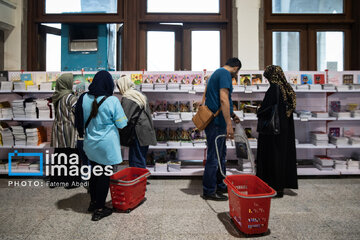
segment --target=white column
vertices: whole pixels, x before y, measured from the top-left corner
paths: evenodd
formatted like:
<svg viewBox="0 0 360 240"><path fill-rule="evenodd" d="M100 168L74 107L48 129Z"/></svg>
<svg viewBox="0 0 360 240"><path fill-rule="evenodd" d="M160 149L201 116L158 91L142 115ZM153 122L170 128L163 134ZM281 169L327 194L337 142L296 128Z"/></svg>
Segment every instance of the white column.
<svg viewBox="0 0 360 240"><path fill-rule="evenodd" d="M235 0L235 6L237 9L238 38L238 57L242 63L242 70L259 70L259 11L261 4L261 0Z"/></svg>

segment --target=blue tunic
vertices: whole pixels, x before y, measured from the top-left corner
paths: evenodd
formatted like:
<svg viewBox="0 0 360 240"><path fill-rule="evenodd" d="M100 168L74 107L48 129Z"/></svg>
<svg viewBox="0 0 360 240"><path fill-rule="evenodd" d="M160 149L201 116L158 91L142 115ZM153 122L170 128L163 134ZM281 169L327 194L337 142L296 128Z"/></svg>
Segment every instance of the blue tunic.
<svg viewBox="0 0 360 240"><path fill-rule="evenodd" d="M97 116L91 120L85 132L84 143L84 150L87 156L90 160L103 165L112 165L122 163L121 149L118 128L124 128L127 124L127 119L119 100L113 96L109 96L102 104L99 108ZM94 95L85 94L83 98L83 103L84 125L89 117L94 99ZM96 98L99 103L103 97L103 96Z"/></svg>

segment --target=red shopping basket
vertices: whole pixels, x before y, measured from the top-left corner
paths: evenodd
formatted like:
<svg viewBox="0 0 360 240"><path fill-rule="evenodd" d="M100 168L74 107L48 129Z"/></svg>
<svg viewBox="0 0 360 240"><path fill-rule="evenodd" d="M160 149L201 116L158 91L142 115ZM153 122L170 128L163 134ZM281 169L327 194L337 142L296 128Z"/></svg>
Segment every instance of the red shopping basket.
<svg viewBox="0 0 360 240"><path fill-rule="evenodd" d="M124 211L128 211L134 208L144 199L145 195L147 178L150 174L149 170L147 169L133 167L129 167L120 171L116 173L110 177L110 189L112 200L112 204L114 208L120 210Z"/></svg>
<svg viewBox="0 0 360 240"><path fill-rule="evenodd" d="M276 192L259 178L253 175L233 175L231 176L226 176L224 182L228 188L230 215L238 229L245 234L261 234L266 232L268 228L268 222L270 210L271 197L275 196Z"/></svg>

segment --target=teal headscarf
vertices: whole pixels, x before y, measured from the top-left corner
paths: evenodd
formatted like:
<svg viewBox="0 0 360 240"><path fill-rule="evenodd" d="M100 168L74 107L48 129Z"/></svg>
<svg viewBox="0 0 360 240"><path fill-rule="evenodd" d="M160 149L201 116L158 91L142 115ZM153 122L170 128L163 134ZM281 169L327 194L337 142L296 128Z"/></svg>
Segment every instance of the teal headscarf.
<svg viewBox="0 0 360 240"><path fill-rule="evenodd" d="M55 93L53 94L52 99L53 104L56 106L58 101L61 100L62 97L69 94L73 93L73 74L71 73L64 73L66 74L62 74L56 81Z"/></svg>

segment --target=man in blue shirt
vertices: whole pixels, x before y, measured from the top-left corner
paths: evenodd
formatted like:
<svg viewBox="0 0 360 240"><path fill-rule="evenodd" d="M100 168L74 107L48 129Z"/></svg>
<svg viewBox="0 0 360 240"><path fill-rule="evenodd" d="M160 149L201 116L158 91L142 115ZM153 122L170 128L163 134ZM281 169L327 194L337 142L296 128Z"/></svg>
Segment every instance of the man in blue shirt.
<svg viewBox="0 0 360 240"><path fill-rule="evenodd" d="M226 186L223 182L223 178L218 167L218 163L215 146L215 138L219 135L226 134L228 138L233 138L234 136L233 128L231 118L236 122L240 122L239 118L234 114L231 94L233 89L232 82L232 77L236 77L236 76L242 65L238 58L229 58L223 67L216 70L211 76L207 84L206 97L205 105L214 113L220 109L221 111L219 115L209 124L205 130L207 141L207 158L203 178L203 198L207 200L224 201L228 200L228 198L222 194L227 192ZM226 174L225 160L226 154L226 138L219 138L217 142L223 173Z"/></svg>

